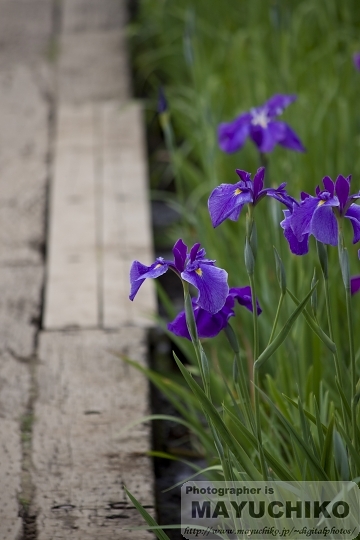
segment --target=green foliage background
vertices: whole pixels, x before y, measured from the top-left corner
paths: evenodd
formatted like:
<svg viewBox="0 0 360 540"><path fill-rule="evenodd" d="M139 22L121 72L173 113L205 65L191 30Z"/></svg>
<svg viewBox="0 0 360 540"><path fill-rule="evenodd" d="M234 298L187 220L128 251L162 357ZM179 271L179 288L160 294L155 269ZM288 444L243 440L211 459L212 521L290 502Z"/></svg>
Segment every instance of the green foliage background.
<svg viewBox="0 0 360 540"><path fill-rule="evenodd" d="M155 198L162 198L179 211L182 219L170 231L173 241L180 237L190 244L200 240L210 258L229 272L229 286L245 286L248 282L243 256L245 232L245 215L235 223L227 221L213 231L207 209L207 198L217 184L237 182L235 167L255 173L260 164L258 152L250 140L242 150L230 156L221 152L217 144L217 127L220 122L231 120L238 114L262 103L275 93L296 93L299 99L284 112L283 118L299 135L307 150L304 155L278 147L268 157L267 183L276 186L285 181L289 193L298 199L301 191L313 192L324 176L353 175L352 192L360 191L360 73L353 67L352 54L360 48L360 3L354 0L141 0L136 21L129 28L135 68L135 83L138 94L147 96L147 114L150 126L154 129L158 88L163 84L169 104L170 116L176 139L175 150L159 159L159 152L153 153L151 182ZM334 362L330 352L300 317L285 342L261 370L261 384L276 406L310 447L328 478L339 478L341 459L347 460L350 450L338 433L333 440L333 430L339 420L341 397L335 383ZM317 318L327 333L327 326L321 275L314 242L310 242L311 253L303 258L291 254L279 224L282 218L280 204L263 199L255 211L259 250L256 268L257 293L264 313L259 317L261 350L267 345L280 293L276 278L273 245L277 248L286 269L288 287L301 300L308 293L315 268L319 281ZM263 446L281 461L296 478L316 477L317 471L303 447L297 445L268 402L262 401ZM220 336L204 345L211 363L213 400L237 440L241 441L244 436L232 415L234 404L222 378L232 387L232 353L225 339ZM198 435L210 463L214 463L216 453L199 420L203 409L190 391L155 374L150 375L166 391ZM348 343L344 292L337 260L337 249L329 247L331 301L334 318L334 336L344 366L348 364ZM251 315L240 308L234 326L241 344L243 362L251 363L252 337ZM352 231L349 222L345 231L353 275L360 273L357 246L352 246ZM355 348L359 359L360 296L353 298L355 338ZM287 296L280 318L279 329L296 307ZM243 450L258 466L256 444ZM182 340L176 340L191 362L191 344ZM324 428L324 439L315 420L316 405ZM171 186L175 175L177 191L175 195L165 188ZM348 395L348 379L344 371L344 393ZM298 399L307 411L307 420L302 415ZM301 465L303 457L309 465ZM291 403L283 394L296 401Z"/></svg>

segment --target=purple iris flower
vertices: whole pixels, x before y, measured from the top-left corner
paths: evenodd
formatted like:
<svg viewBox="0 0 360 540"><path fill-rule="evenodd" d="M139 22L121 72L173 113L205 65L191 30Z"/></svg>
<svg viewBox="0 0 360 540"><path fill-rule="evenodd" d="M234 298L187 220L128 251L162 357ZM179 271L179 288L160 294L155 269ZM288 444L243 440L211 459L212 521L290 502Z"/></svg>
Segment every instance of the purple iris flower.
<svg viewBox="0 0 360 540"><path fill-rule="evenodd" d="M282 114L285 108L298 98L296 95L291 95L277 94L273 96L261 106L252 109L248 112L244 113L237 117L233 121L226 123L221 123L218 128L218 132L219 146L224 152L231 153L241 149L244 144L247 137L250 136L253 141L261 152L271 152L277 144L296 151L304 152L305 148L296 134L286 122L276 120L276 117Z"/></svg>
<svg viewBox="0 0 360 540"><path fill-rule="evenodd" d="M303 193L301 203L293 206L291 215L287 214L281 225L284 229L285 235L289 242L290 248L293 253L300 254L306 253L305 245L307 246L308 236L312 234L318 241L335 246L338 244L338 225L337 218L344 217L348 218L351 222L354 234L353 239L354 244L360 241L360 207L353 202L360 197L360 193L353 195L349 195L350 189L351 176L346 177L339 175L335 183L328 176L323 179L324 188L321 192L319 185L316 189L316 197ZM295 241L302 244L305 251L299 252L299 246Z"/></svg>
<svg viewBox="0 0 360 540"><path fill-rule="evenodd" d="M193 310L199 338L207 338L214 337L219 334L221 330L225 328L228 322L229 318L235 316L234 308L236 299L240 305L242 305L252 312L252 303L251 288L248 286L240 288L230 288L226 301L222 309L214 315L210 313L199 306L195 299L192 299ZM181 311L173 321L167 324L168 329L177 336L191 339L187 328L185 311ZM262 311L257 300L257 313L259 316Z"/></svg>
<svg viewBox="0 0 360 540"><path fill-rule="evenodd" d="M245 204L249 204L256 205L264 196L269 196L283 203L291 210L295 200L286 193L285 188L286 184L282 183L278 188L269 188L263 189L265 168L263 167L258 169L253 181L251 179L251 174L243 170L235 169L241 180L235 184L222 184L213 190L208 201L208 207L213 227L220 225L224 220L228 218L234 221L238 220L241 210Z"/></svg>
<svg viewBox="0 0 360 540"><path fill-rule="evenodd" d="M291 225L291 220L294 208L295 208L299 205L295 201L291 210L289 209L283 210L285 218L280 224L284 231L284 235L288 242L292 253L299 255L303 255L308 253L309 249L309 234L304 234L300 240L298 240L293 231ZM304 199L308 197L308 195L302 192L301 197Z"/></svg>
<svg viewBox="0 0 360 540"><path fill-rule="evenodd" d="M355 276L351 277L350 283L351 291L351 295L355 294L356 293L360 290L360 275ZM358 257L360 260L360 248L358 251Z"/></svg>
<svg viewBox="0 0 360 540"><path fill-rule="evenodd" d="M173 248L174 261L169 261L160 257L149 267L144 265L138 261L133 261L130 271L130 275L131 291L129 296L130 300L133 300L143 282L148 278L156 278L167 272L170 268L181 278L195 287L199 293L197 300L198 305L202 308L211 313L216 313L224 306L229 290L227 279L228 275L225 270L215 267L215 261L204 258L206 254L204 249L200 249L200 243L195 244L190 251L180 238L175 244Z"/></svg>
<svg viewBox="0 0 360 540"><path fill-rule="evenodd" d="M359 291L360 289L360 275L359 275L351 278L350 282L351 288L351 295L353 295Z"/></svg>
<svg viewBox="0 0 360 540"><path fill-rule="evenodd" d="M359 72L360 70L360 52L357 52L353 54L353 62L355 67Z"/></svg>

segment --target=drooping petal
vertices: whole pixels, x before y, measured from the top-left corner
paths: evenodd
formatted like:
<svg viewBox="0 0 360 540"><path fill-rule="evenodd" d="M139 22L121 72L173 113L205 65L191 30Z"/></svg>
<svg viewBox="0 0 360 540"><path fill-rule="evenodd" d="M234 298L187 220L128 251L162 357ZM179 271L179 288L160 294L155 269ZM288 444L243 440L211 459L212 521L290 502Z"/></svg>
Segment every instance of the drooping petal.
<svg viewBox="0 0 360 540"><path fill-rule="evenodd" d="M189 332L187 327L185 311L181 311L175 318L175 319L167 324L167 328L175 335L181 337L188 338L186 339L191 340ZM195 308L196 304L193 298L192 300L193 308L194 312L195 320L196 318ZM199 334L199 328L198 331Z"/></svg>
<svg viewBox="0 0 360 540"><path fill-rule="evenodd" d="M293 232L291 225L291 219L292 213L288 210L284 210L285 218L280 224L284 231L284 235L289 244L290 249L293 254L301 256L309 252L309 234L304 234L301 241L299 241Z"/></svg>
<svg viewBox="0 0 360 540"><path fill-rule="evenodd" d="M208 207L213 227L216 227L222 223L225 219L230 218L230 219L237 215L236 211L241 205L241 208L244 204L252 201L252 194L248 191L242 191L240 187L240 182L236 184L222 184L213 190L208 201Z"/></svg>
<svg viewBox="0 0 360 540"><path fill-rule="evenodd" d="M313 215L311 222L311 232L317 240L325 244L329 244L334 246L338 246L338 224L331 207L325 205L318 206Z"/></svg>
<svg viewBox="0 0 360 540"><path fill-rule="evenodd" d="M254 142L261 152L266 153L271 152L274 148L277 142L277 131L273 129L274 122L270 122L266 127L264 127L258 124L250 126L250 136Z"/></svg>
<svg viewBox="0 0 360 540"><path fill-rule="evenodd" d="M360 241L360 206L356 204L352 204L348 209L345 215L345 217L349 218L351 221L352 226L354 231L353 244L355 244Z"/></svg>
<svg viewBox="0 0 360 540"><path fill-rule="evenodd" d="M360 276L354 276L353 278L352 276L350 281L351 287L351 296L360 290Z"/></svg>
<svg viewBox="0 0 360 540"><path fill-rule="evenodd" d="M168 270L169 266L167 261L162 261L158 259L158 260L149 267L144 265L138 261L133 261L130 271L130 279L131 289L129 297L131 301L134 299L140 287L144 281L148 278L156 278L163 274Z"/></svg>
<svg viewBox="0 0 360 540"><path fill-rule="evenodd" d="M231 122L225 123L221 123L218 128L218 139L221 150L228 153L232 153L240 149L244 144L249 132L251 117L251 113L244 113Z"/></svg>
<svg viewBox="0 0 360 540"><path fill-rule="evenodd" d="M287 194L288 193L284 190L280 190L278 187L277 189L273 188L267 188L260 193L260 198L264 194L273 198L277 200L287 206L289 210L292 210L294 204L296 204L296 200L294 198Z"/></svg>
<svg viewBox="0 0 360 540"><path fill-rule="evenodd" d="M313 215L319 203L319 199L312 197L308 197L298 206L294 207L292 216L291 221L291 227L297 239L301 242L303 235L310 233L310 226Z"/></svg>
<svg viewBox="0 0 360 540"><path fill-rule="evenodd" d="M197 301L200 307L211 313L216 313L224 306L229 290L227 279L228 275L226 271L209 264L200 261L200 262L188 265L187 267L181 275L183 279L191 284L198 289L199 293Z"/></svg>
<svg viewBox="0 0 360 540"><path fill-rule="evenodd" d="M250 311L253 312L252 304L252 300L251 287L249 286L238 288L230 288L229 292L229 296L230 296L235 300L237 300L239 304L245 307ZM262 310L259 304L258 300L256 301L257 309L257 314L260 315Z"/></svg>
<svg viewBox="0 0 360 540"><path fill-rule="evenodd" d="M198 334L199 338L209 338L214 337L219 334L222 329L226 326L229 318L235 315L234 311L231 309L226 310L223 308L217 314L212 314L206 311L197 305L196 300L192 298L193 311ZM189 332L187 327L185 311L181 311L172 322L168 323L167 327L171 332L180 337L183 337L191 340Z"/></svg>
<svg viewBox="0 0 360 540"><path fill-rule="evenodd" d="M269 116L274 117L282 114L285 108L297 99L297 96L295 95L275 94L263 105L267 107Z"/></svg>
<svg viewBox="0 0 360 540"><path fill-rule="evenodd" d="M187 254L187 247L185 243L184 243L182 239L179 239L175 244L172 251L174 256L175 265L177 269L180 273L184 270Z"/></svg>
<svg viewBox="0 0 360 540"><path fill-rule="evenodd" d="M339 201L340 205L340 213L342 212L348 200L350 188L350 186L349 182L344 176L340 175L337 178L335 185L335 191Z"/></svg>
<svg viewBox="0 0 360 540"><path fill-rule="evenodd" d="M242 209L244 205L240 205L229 215L227 219L229 219L233 221L237 221L238 220Z"/></svg>
<svg viewBox="0 0 360 540"><path fill-rule="evenodd" d="M278 142L282 147L288 148L295 151L301 152L305 152L306 150L301 141L297 135L287 123L276 121L278 133L282 136L279 135Z"/></svg>

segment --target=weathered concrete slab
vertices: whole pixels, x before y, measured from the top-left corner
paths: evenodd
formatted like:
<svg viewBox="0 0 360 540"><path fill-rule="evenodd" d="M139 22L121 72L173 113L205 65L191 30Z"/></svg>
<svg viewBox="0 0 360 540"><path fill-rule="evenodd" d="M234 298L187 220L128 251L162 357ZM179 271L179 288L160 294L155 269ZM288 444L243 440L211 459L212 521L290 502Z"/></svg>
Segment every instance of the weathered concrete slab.
<svg viewBox="0 0 360 540"><path fill-rule="evenodd" d="M1 487L0 494L0 538L3 540L18 540L22 531L22 521L19 515L19 506L18 499L21 489L20 481L22 465L21 436L18 422L0 417L0 451L1 455L0 464L0 483Z"/></svg>
<svg viewBox="0 0 360 540"><path fill-rule="evenodd" d="M17 60L24 61L24 57L38 60L46 55L46 48L51 35L51 26L52 4L51 0L0 0L0 63Z"/></svg>
<svg viewBox="0 0 360 540"><path fill-rule="evenodd" d="M145 283L135 304L129 301L129 272L132 261L136 258L149 265L153 262L153 256L147 182L147 170L141 105L132 101L123 106L117 100L98 104L72 105L60 106L55 151L54 176L51 190L47 284L46 289L44 327L48 329L58 329L71 326L117 328L125 324L151 325L156 306L153 282Z"/></svg>
<svg viewBox="0 0 360 540"><path fill-rule="evenodd" d="M0 350L4 351L9 350L19 357L27 357L33 354L36 329L40 315L40 309L41 293L43 282L43 271L42 267L18 267L0 267Z"/></svg>
<svg viewBox="0 0 360 540"><path fill-rule="evenodd" d="M60 51L58 81L58 94L60 102L81 103L93 100L97 101L117 98L124 101L130 97L130 80L125 52L125 38L123 30L106 31L84 32L70 34L63 34L60 44Z"/></svg>
<svg viewBox="0 0 360 540"><path fill-rule="evenodd" d="M27 404L29 398L30 380L29 370L25 362L17 360L7 352L0 354L0 485L0 538L6 540L18 540L22 531L22 520L19 516L20 505L19 500L22 491L21 480L23 464L22 459L22 434L21 430L22 418L26 410Z"/></svg>
<svg viewBox="0 0 360 540"><path fill-rule="evenodd" d="M0 418L11 420L17 422L17 431L20 431L20 420L26 409L29 397L30 379L29 369L25 360L17 359L7 351L0 354ZM2 439L3 431L0 431L0 440Z"/></svg>
<svg viewBox="0 0 360 540"><path fill-rule="evenodd" d="M45 189L47 174L48 132L48 115L49 107L33 71L27 66L16 64L0 71L0 122L3 127L0 131L0 264L38 264L42 262L42 244L44 236L45 210Z"/></svg>
<svg viewBox="0 0 360 540"><path fill-rule="evenodd" d="M124 26L126 21L126 8L124 0L63 0L63 7L64 17L63 15L62 29L64 33L84 32L98 30L107 30L118 29Z"/></svg>
<svg viewBox="0 0 360 540"><path fill-rule="evenodd" d="M59 111L59 129L55 144L55 154L54 171L50 193L50 215L48 239L48 262L47 283L45 297L45 307L44 328L63 328L69 326L94 327L98 326L98 302L96 216L96 188L94 142L94 107L90 104L80 107L63 106Z"/></svg>
<svg viewBox="0 0 360 540"><path fill-rule="evenodd" d="M103 238L103 324L105 328L115 328L125 324L153 325L152 317L156 309L154 286L150 281L143 284L141 292L134 303L129 303L129 272L132 261L136 258L141 258L142 263L150 265L154 261L151 231L151 220L149 210L147 179L147 168L141 103L130 102L122 107L116 101L102 104L101 110L102 140L100 146L102 150L102 160L103 224L102 228Z"/></svg>
<svg viewBox="0 0 360 540"><path fill-rule="evenodd" d="M132 526L143 525L142 520L126 499L122 487L124 483L152 513L153 504L151 464L145 453L149 446L149 428L137 427L123 433L123 427L147 413L147 382L138 372L110 353L106 349L118 350L143 364L146 352L145 330L125 328L115 333L99 331L65 332L47 332L42 334L40 341L38 376L39 394L35 409L35 421L33 437L33 459L36 472L33 479L36 487L36 506L38 510L38 540L73 538L78 539L122 539L135 538L139 540L153 537L147 532L126 532L122 530L129 522Z"/></svg>

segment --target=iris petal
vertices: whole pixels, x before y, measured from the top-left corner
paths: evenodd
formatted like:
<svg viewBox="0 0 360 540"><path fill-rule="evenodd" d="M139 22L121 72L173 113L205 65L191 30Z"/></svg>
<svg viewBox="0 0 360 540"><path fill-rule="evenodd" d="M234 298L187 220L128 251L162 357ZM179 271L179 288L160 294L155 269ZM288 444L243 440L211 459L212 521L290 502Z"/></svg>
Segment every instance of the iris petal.
<svg viewBox="0 0 360 540"><path fill-rule="evenodd" d="M355 276L350 279L351 286L351 293L352 295L359 291L360 289L360 276Z"/></svg>
<svg viewBox="0 0 360 540"><path fill-rule="evenodd" d="M163 274L168 270L169 266L166 262L162 263L157 261L150 266L149 267L144 265L138 261L133 261L130 271L130 279L131 289L129 297L131 301L133 300L142 284L147 278L156 278Z"/></svg>
<svg viewBox="0 0 360 540"><path fill-rule="evenodd" d="M184 243L182 239L179 239L175 244L172 251L174 256L175 265L177 269L180 273L182 272L185 266L186 259L187 253L187 247L185 243Z"/></svg>
<svg viewBox="0 0 360 540"><path fill-rule="evenodd" d="M303 255L308 253L309 247L309 235L305 234L300 242L293 232L291 226L291 219L292 213L288 210L284 211L285 218L280 224L284 231L284 235L289 244L290 249L293 254L299 255Z"/></svg>
<svg viewBox="0 0 360 540"><path fill-rule="evenodd" d="M256 174L254 175L253 184L254 201L255 201L258 195L263 188L264 181L265 169L266 168L262 167L258 169Z"/></svg>
<svg viewBox="0 0 360 540"><path fill-rule="evenodd" d="M309 197L302 202L302 204L294 208L291 221L291 227L297 239L301 241L304 234L310 234L310 226L313 215L319 203L319 198Z"/></svg>
<svg viewBox="0 0 360 540"><path fill-rule="evenodd" d="M235 299L240 304L252 312L251 288L247 286L239 288L231 288L228 295L225 303L222 309L215 314L210 313L199 307L195 299L192 299L192 305L199 338L209 338L214 337L219 334L221 330L225 328L229 319L235 315L234 309ZM181 311L172 322L168 323L167 327L171 332L180 337L191 339L187 328L185 311ZM259 316L262 311L257 300L257 312Z"/></svg>
<svg viewBox="0 0 360 540"><path fill-rule="evenodd" d="M278 140L278 143L282 146L298 152L305 152L306 150L301 141L297 135L287 123L277 121L279 133L280 133L280 123L281 125L281 136Z"/></svg>
<svg viewBox="0 0 360 540"><path fill-rule="evenodd" d="M343 210L347 202L349 196L350 186L349 182L344 176L340 175L337 178L335 185L335 191L339 201L340 205L340 213Z"/></svg>
<svg viewBox="0 0 360 540"><path fill-rule="evenodd" d="M197 288L199 292L199 295L197 301L200 307L211 313L217 313L224 306L229 290L227 282L228 275L226 271L209 264L199 262L197 269L185 269L181 276L185 280Z"/></svg>
<svg viewBox="0 0 360 540"><path fill-rule="evenodd" d="M274 117L280 115L284 110L288 106L297 99L297 96L295 95L276 94L265 102L264 106L267 106L269 116Z"/></svg>
<svg viewBox="0 0 360 540"><path fill-rule="evenodd" d="M338 224L331 207L323 205L318 207L314 213L311 223L311 234L313 234L317 240L325 244L329 244L334 246L338 246Z"/></svg>
<svg viewBox="0 0 360 540"><path fill-rule="evenodd" d="M244 144L249 132L251 117L251 113L244 113L231 122L227 123L221 123L218 128L218 138L220 147L224 152L231 153L241 149Z"/></svg>
<svg viewBox="0 0 360 540"><path fill-rule="evenodd" d="M208 207L213 227L220 225L223 221L231 216L233 218L238 216L235 211L241 206L241 208L244 204L252 201L252 194L248 191L241 191L240 182L236 184L222 184L213 190L208 201Z"/></svg>
<svg viewBox="0 0 360 540"><path fill-rule="evenodd" d="M329 192L331 196L333 196L335 187L334 183L330 177L328 176L327 176L323 178L323 183L325 190Z"/></svg>
<svg viewBox="0 0 360 540"><path fill-rule="evenodd" d="M351 221L352 226L354 231L353 244L354 244L360 241L360 206L356 205L357 204L352 204L348 209L345 215L345 217L349 218Z"/></svg>

